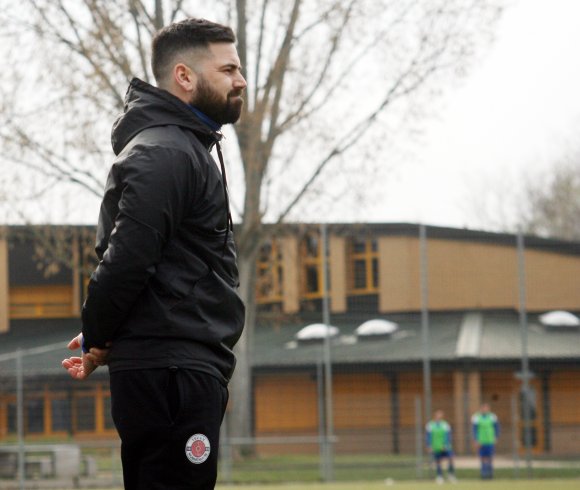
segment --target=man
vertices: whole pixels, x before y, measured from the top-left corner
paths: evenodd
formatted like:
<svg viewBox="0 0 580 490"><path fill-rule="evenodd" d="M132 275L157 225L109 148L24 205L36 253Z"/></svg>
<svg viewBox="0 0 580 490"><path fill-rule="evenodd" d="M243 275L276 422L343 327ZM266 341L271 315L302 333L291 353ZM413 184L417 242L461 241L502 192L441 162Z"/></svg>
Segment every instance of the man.
<svg viewBox="0 0 580 490"><path fill-rule="evenodd" d="M456 482L454 470L452 445L451 432L451 428L447 421L444 420L444 413L441 409L434 412L433 419L426 424L426 445L429 452L433 456L436 466L436 482L441 485L444 481L442 465L442 459L448 459L448 479L452 482Z"/></svg>
<svg viewBox="0 0 580 490"><path fill-rule="evenodd" d="M492 461L495 450L495 446L499 433L499 424L496 415L490 411L490 407L488 403L483 403L480 408L480 411L476 413L472 416L472 424L474 441L480 457L481 463L481 479L493 479L493 466Z"/></svg>
<svg viewBox="0 0 580 490"><path fill-rule="evenodd" d="M125 489L214 489L216 479L219 429L228 399L227 385L235 365L232 348L242 333L245 309L237 294L238 276L223 159L219 145L221 125L236 122L244 105L241 96L246 86L231 28L204 20L190 19L163 28L152 41L152 67L158 88L133 78L126 95L124 113L115 121L111 138L116 158L109 175L99 217L96 251L100 261L91 278L82 314L82 334L69 343L71 350L82 346L83 356L63 360L63 365L74 379L86 379L98 365L109 364L113 419L122 441L121 452ZM209 153L215 145L220 164L221 172Z"/></svg>

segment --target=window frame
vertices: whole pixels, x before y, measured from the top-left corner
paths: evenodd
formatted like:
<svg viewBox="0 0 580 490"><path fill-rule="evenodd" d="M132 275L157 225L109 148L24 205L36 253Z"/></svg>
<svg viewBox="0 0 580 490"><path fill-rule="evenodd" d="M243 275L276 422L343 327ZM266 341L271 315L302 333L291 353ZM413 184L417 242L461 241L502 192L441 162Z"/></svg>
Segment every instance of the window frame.
<svg viewBox="0 0 580 490"><path fill-rule="evenodd" d="M380 279L378 241L376 237L367 237L361 238L355 237L351 237L348 242L347 290L349 295L366 295L379 293L379 285ZM364 261L365 267L365 287L357 287L355 273L357 261ZM360 252L355 251L355 246L357 241L364 242L364 250ZM376 265L376 285L375 282L375 263Z"/></svg>

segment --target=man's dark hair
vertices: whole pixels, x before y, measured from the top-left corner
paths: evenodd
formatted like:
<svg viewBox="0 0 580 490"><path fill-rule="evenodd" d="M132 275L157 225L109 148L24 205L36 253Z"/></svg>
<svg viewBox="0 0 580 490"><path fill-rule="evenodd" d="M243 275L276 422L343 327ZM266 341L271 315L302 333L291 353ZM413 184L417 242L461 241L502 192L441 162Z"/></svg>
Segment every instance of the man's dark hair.
<svg viewBox="0 0 580 490"><path fill-rule="evenodd" d="M210 43L236 43L235 33L229 27L203 19L190 18L179 22L171 24L158 31L152 42L152 56L151 65L154 76L158 83L167 77L172 67L172 63L176 56L186 51L197 48L208 48Z"/></svg>

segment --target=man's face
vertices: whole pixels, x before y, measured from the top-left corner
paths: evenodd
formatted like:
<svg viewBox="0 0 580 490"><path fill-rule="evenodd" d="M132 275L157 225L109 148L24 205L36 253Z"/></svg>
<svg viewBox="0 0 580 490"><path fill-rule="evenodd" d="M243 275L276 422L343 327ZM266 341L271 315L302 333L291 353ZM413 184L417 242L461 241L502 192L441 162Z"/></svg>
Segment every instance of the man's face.
<svg viewBox="0 0 580 490"><path fill-rule="evenodd" d="M192 96L191 104L219 124L227 124L236 122L240 117L243 104L242 94L247 85L241 73L240 61L235 46L228 43L218 43L209 45L210 55L199 64L200 68L197 73L198 78L195 91Z"/></svg>

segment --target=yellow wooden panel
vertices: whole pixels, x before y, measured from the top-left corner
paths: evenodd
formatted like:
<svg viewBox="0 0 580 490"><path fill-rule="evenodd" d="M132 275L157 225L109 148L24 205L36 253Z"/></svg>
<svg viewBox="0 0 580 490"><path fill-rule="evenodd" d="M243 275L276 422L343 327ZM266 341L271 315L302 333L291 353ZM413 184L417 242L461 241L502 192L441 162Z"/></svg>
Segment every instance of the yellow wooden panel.
<svg viewBox="0 0 580 490"><path fill-rule="evenodd" d="M580 371L576 370L561 372L554 372L550 374L550 391L549 395L551 420L553 424L580 424Z"/></svg>
<svg viewBox="0 0 580 490"><path fill-rule="evenodd" d="M507 424L511 423L512 417L512 404L514 399L519 404L518 394L520 382L515 377L513 371L487 371L481 373L482 398L482 402L489 402L492 411L498 416L500 423Z"/></svg>
<svg viewBox="0 0 580 490"><path fill-rule="evenodd" d="M415 427L415 414L417 397L419 397L419 403L423 403L422 395L423 391L422 377L420 373L416 372L411 373L402 373L398 374L399 407L399 422L402 427Z"/></svg>
<svg viewBox="0 0 580 490"><path fill-rule="evenodd" d="M299 247L297 237L289 236L280 239L282 252L282 257L284 274L283 281L283 311L286 313L295 313L299 311L300 307L300 298Z"/></svg>
<svg viewBox="0 0 580 490"><path fill-rule="evenodd" d="M432 373L431 379L432 393L431 404L433 413L436 410L443 410L446 420L450 422L453 420L454 414L454 401L453 396L454 390L453 379L453 375L450 371L445 373ZM425 420L430 419L430 414L426 414Z"/></svg>
<svg viewBox="0 0 580 490"><path fill-rule="evenodd" d="M401 426L406 427L414 427L416 422L416 408L417 398L421 406L421 410L423 413L424 408L423 387L423 378L421 372L413 372L409 373L399 373L398 378L399 400L399 413ZM443 410L447 420L453 420L454 406L453 391L454 393L453 377L452 373L432 373L431 378L431 388L432 392L431 401L431 406L433 411L439 409ZM422 419L426 420L430 418L431 414L426 414L422 413Z"/></svg>
<svg viewBox="0 0 580 490"><path fill-rule="evenodd" d="M332 312L344 313L347 309L346 295L347 285L347 272L346 241L343 237L331 236L329 242L329 266L331 273L329 278L331 283L329 288L331 301L330 304Z"/></svg>
<svg viewBox="0 0 580 490"><path fill-rule="evenodd" d="M45 318L68 317L73 316L74 305L73 298L73 284L69 285L33 286L26 286L10 287L9 292L10 318Z"/></svg>
<svg viewBox="0 0 580 490"><path fill-rule="evenodd" d="M511 247L473 242L428 239L429 286L429 305L434 309L443 310L465 308L509 308L515 306L518 298L516 256L515 247Z"/></svg>
<svg viewBox="0 0 580 490"><path fill-rule="evenodd" d="M527 305L530 310L543 310L566 309L576 310L580 309L580 256L565 255L534 250L528 250L525 255L526 261Z"/></svg>
<svg viewBox="0 0 580 490"><path fill-rule="evenodd" d="M255 412L256 428L258 432L279 431L316 431L318 424L317 393L317 383L310 375L296 375L264 376L256 378L255 387Z"/></svg>
<svg viewBox="0 0 580 490"><path fill-rule="evenodd" d="M432 310L444 310L478 308L518 308L518 296L517 253L514 240L513 246L455 240L427 239L429 289L429 305ZM529 309L537 311L560 308L576 310L580 308L580 256L554 253L528 249L526 253L527 303ZM379 237L380 289L380 311L411 311L420 309L420 272L419 239L414 237Z"/></svg>
<svg viewBox="0 0 580 490"><path fill-rule="evenodd" d="M420 309L419 280L419 247L417 239L406 237L380 237L378 241L379 259L379 310L384 312L391 311L408 311Z"/></svg>
<svg viewBox="0 0 580 490"><path fill-rule="evenodd" d="M9 317L8 312L9 308L8 285L8 248L6 238L0 238L0 333L9 331ZM0 227L0 236L3 230Z"/></svg>
<svg viewBox="0 0 580 490"><path fill-rule="evenodd" d="M4 439L8 435L7 426L7 401L4 397L0 397L0 441Z"/></svg>
<svg viewBox="0 0 580 490"><path fill-rule="evenodd" d="M333 379L334 424L337 429L341 429L386 427L390 426L391 416L391 394L388 380L383 374L345 374L335 375Z"/></svg>

